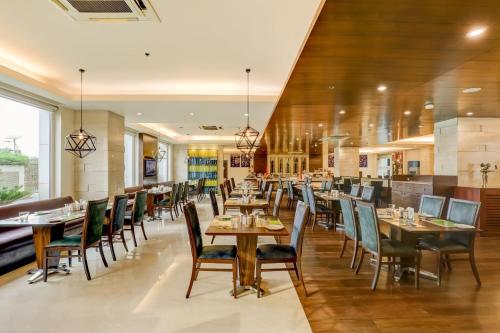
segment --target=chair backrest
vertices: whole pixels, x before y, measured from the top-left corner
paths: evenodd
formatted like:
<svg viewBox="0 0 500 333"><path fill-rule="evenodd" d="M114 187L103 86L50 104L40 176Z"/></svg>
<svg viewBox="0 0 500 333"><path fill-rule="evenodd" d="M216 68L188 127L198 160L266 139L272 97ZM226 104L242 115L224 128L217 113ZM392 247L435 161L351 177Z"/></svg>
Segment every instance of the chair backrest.
<svg viewBox="0 0 500 333"><path fill-rule="evenodd" d="M360 185L358 184L354 184L351 186L350 195L353 196L358 197L359 195L360 189Z"/></svg>
<svg viewBox="0 0 500 333"><path fill-rule="evenodd" d="M309 216L309 208L303 201L299 201L296 208L295 213L292 232L291 236L290 245L295 251L298 259L300 258L302 253L302 248L305 231L305 227Z"/></svg>
<svg viewBox="0 0 500 333"><path fill-rule="evenodd" d="M383 188L383 181L377 181L379 180L373 181L374 180L370 181L370 185L374 187L375 188L374 193L374 199L377 200L381 198L381 196Z"/></svg>
<svg viewBox="0 0 500 333"><path fill-rule="evenodd" d="M359 222L361 236L362 240L362 244L365 249L373 253L379 253L380 245L380 239L378 223L375 206L371 203L367 203L362 201L356 201L356 205L358 210Z"/></svg>
<svg viewBox="0 0 500 333"><path fill-rule="evenodd" d="M320 190L321 192L325 192L326 190L326 182L324 179L321 183Z"/></svg>
<svg viewBox="0 0 500 333"><path fill-rule="evenodd" d="M479 202L457 199L451 198L449 202L447 217L447 220L457 223L470 225L473 226L477 226L477 222L478 220L481 203ZM475 237L475 233L451 233L443 235L445 239L451 239L459 242L467 246L473 246Z"/></svg>
<svg viewBox="0 0 500 333"><path fill-rule="evenodd" d="M230 179L229 181L227 178L225 182L228 194L229 195L231 194L232 190Z"/></svg>
<svg viewBox="0 0 500 333"><path fill-rule="evenodd" d="M295 196L293 185L293 182L292 181L288 181L288 192L289 198L293 200Z"/></svg>
<svg viewBox="0 0 500 333"><path fill-rule="evenodd" d="M209 193L211 201L211 204L213 212L214 217L218 215L219 215L219 211L217 202L216 195L214 190L210 190Z"/></svg>
<svg viewBox="0 0 500 333"><path fill-rule="evenodd" d="M442 213L446 199L446 197L438 196L426 195L422 195L420 202L419 213L424 214L430 217L439 218L442 216Z"/></svg>
<svg viewBox="0 0 500 333"><path fill-rule="evenodd" d="M203 248L203 243L200 225L198 216L195 204L191 201L191 202L187 203L183 208L188 231L191 249L193 260L197 259L201 253Z"/></svg>
<svg viewBox="0 0 500 333"><path fill-rule="evenodd" d="M176 200L178 190L179 186L179 184L177 184L173 183L171 188L170 205L174 205L172 204L177 203Z"/></svg>
<svg viewBox="0 0 500 333"><path fill-rule="evenodd" d="M182 197L183 189L183 183L179 183L178 186L175 198L175 203L179 203Z"/></svg>
<svg viewBox="0 0 500 333"><path fill-rule="evenodd" d="M326 192L330 192L332 190L332 186L333 182L330 180L331 181L327 181L325 185L325 190Z"/></svg>
<svg viewBox="0 0 500 333"><path fill-rule="evenodd" d="M185 181L184 184L184 188L183 186L184 192L183 190L182 200L186 202L188 200L189 192L189 181Z"/></svg>
<svg viewBox="0 0 500 333"><path fill-rule="evenodd" d="M351 179L349 178L343 178L343 184L342 188L344 193L350 193L351 189Z"/></svg>
<svg viewBox="0 0 500 333"><path fill-rule="evenodd" d="M357 239L358 235L357 234L357 225L352 200L345 198L340 199L340 203L344 225L344 231L347 236L352 239Z"/></svg>
<svg viewBox="0 0 500 333"><path fill-rule="evenodd" d="M361 196L361 200L365 202L372 202L373 198L374 198L375 188L372 186L364 186L362 192ZM357 185L353 185L353 187L355 186Z"/></svg>
<svg viewBox="0 0 500 333"><path fill-rule="evenodd" d="M231 184L233 189L236 187L235 180L232 176L231 178Z"/></svg>
<svg viewBox="0 0 500 333"><path fill-rule="evenodd" d="M108 198L105 199L89 201L87 207L85 218L82 229L82 244L85 248L91 246L101 240L103 227L105 216L107 210Z"/></svg>
<svg viewBox="0 0 500 333"><path fill-rule="evenodd" d="M317 211L316 208L316 202L314 194L314 190L312 186L311 185L307 185L306 187L306 191L309 205L310 211L311 214L316 215Z"/></svg>
<svg viewBox="0 0 500 333"><path fill-rule="evenodd" d="M307 186L306 184L303 184L301 188L302 194L302 198L305 204L308 205L309 205L309 201L308 197Z"/></svg>
<svg viewBox="0 0 500 333"><path fill-rule="evenodd" d="M227 199L224 186L222 183L219 185L223 201L223 203L225 203Z"/></svg>
<svg viewBox="0 0 500 333"><path fill-rule="evenodd" d="M205 193L206 181L207 179L206 178L202 178L201 187L201 193Z"/></svg>
<svg viewBox="0 0 500 333"><path fill-rule="evenodd" d="M269 188L267 190L266 195L266 199L269 204L271 203L272 194L273 190L273 186L269 186Z"/></svg>
<svg viewBox="0 0 500 333"><path fill-rule="evenodd" d="M273 211L272 215L275 217L279 217L279 212L283 195L283 189L278 189L276 193L274 204Z"/></svg>
<svg viewBox="0 0 500 333"><path fill-rule="evenodd" d="M125 214L127 207L128 199L128 195L117 195L114 197L112 209L111 214L111 219L110 223L111 227L111 231L114 232L122 230L124 222Z"/></svg>
<svg viewBox="0 0 500 333"><path fill-rule="evenodd" d="M144 218L144 213L146 205L147 195L147 190L137 191L136 193L134 201L133 210L133 221L136 222L142 221Z"/></svg>

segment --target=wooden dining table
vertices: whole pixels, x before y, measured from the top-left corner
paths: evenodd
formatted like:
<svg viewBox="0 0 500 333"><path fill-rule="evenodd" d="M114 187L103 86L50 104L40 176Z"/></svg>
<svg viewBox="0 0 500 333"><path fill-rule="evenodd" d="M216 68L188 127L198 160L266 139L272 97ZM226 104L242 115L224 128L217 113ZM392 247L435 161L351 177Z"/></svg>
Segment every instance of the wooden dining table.
<svg viewBox="0 0 500 333"><path fill-rule="evenodd" d="M264 199L253 199L245 203L241 198L228 198L224 203L224 212L229 209L240 209L241 214L249 214L255 209L261 209L267 213L269 207L269 203Z"/></svg>
<svg viewBox="0 0 500 333"><path fill-rule="evenodd" d="M236 190L238 189L231 191L230 197L240 197L243 195L244 191L242 190ZM256 190L252 190L248 191L248 194L254 196L261 196L262 194L260 191Z"/></svg>
<svg viewBox="0 0 500 333"><path fill-rule="evenodd" d="M171 194L172 189L170 188L172 187L166 187L164 190L160 191L148 191L147 195L146 204L146 210L149 217L155 216L154 215L154 205L155 203L164 199L166 195Z"/></svg>
<svg viewBox="0 0 500 333"><path fill-rule="evenodd" d="M280 230L270 230L265 227L269 222L270 219L278 220L280 224L279 218L268 216L260 216L255 222L254 226L246 226L241 223L241 216L234 216L233 218L238 219L238 225L235 229L231 220L225 225L215 217L207 229L205 234L209 236L236 236L239 265L239 279L241 288L237 292L239 293L251 289L255 289L256 284L255 273L256 257L257 241L259 236L271 236L284 237L290 235L285 227Z"/></svg>
<svg viewBox="0 0 500 333"><path fill-rule="evenodd" d="M45 246L54 240L63 238L66 223L71 222L84 221L85 215L85 210L75 211L65 215L62 208L52 210L37 212L30 214L27 221L21 221L19 217L16 217L0 220L0 228L25 227L31 227L33 232L33 238L37 268L28 272L31 276L27 279L30 284L39 281L43 276L43 254ZM59 259L56 253L53 259L49 259L49 274L54 273L61 272L66 274L70 274L70 269L64 264L60 266ZM134 200L128 200L127 207L130 208L133 204ZM107 208L107 215L112 210L112 204L110 203ZM105 219L106 223L108 223L108 219Z"/></svg>

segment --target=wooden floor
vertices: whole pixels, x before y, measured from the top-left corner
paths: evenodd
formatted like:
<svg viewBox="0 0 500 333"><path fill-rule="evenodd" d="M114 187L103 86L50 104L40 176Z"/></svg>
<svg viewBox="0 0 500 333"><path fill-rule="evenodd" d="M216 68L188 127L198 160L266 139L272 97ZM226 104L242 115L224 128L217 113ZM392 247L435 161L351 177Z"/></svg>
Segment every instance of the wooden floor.
<svg viewBox="0 0 500 333"><path fill-rule="evenodd" d="M354 333L369 332L417 332L422 333L445 332L449 333L464 332L500 332L500 238L479 238L476 244L477 263L483 286L477 289L468 261L452 259L452 272L444 271L441 289L433 281L422 279L420 290L414 289L412 276L406 277L398 283L394 282L386 271L381 273L376 292L370 289L374 269L366 260L358 276L349 267L352 252L350 247L342 259L339 258L343 236L340 232L327 231L321 227L317 227L313 233L309 226L306 232L303 253L303 270L310 297L305 296L294 274L291 275L308 319L314 332L350 332ZM435 256L431 253L426 253L423 259L423 269L435 271ZM283 207L279 215L287 225L292 223L293 213Z"/></svg>

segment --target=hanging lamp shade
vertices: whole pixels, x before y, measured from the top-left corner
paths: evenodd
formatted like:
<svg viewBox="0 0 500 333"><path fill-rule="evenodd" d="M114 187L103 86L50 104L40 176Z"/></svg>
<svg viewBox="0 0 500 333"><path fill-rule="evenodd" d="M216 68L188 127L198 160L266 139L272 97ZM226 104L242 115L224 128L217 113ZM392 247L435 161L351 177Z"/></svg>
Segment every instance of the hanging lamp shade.
<svg viewBox="0 0 500 333"><path fill-rule="evenodd" d="M73 132L66 136L65 151L71 153L79 158L84 158L96 150L97 138L89 132L83 129L83 96L82 92L83 82L83 73L86 71L83 69L79 69L81 78L81 92L80 115L81 121L80 125L80 129Z"/></svg>
<svg viewBox="0 0 500 333"><path fill-rule="evenodd" d="M249 98L250 94L249 89L250 83L249 81L250 69L246 69L247 77L247 124L245 128L235 134L236 146L238 150L239 150L248 157L251 157L257 147L257 141L260 134L258 131L250 126L250 105Z"/></svg>
<svg viewBox="0 0 500 333"><path fill-rule="evenodd" d="M154 152L153 157L157 162L160 162L167 157L167 151L163 150L160 145L161 135L161 133L158 126L157 130L158 134L158 149Z"/></svg>

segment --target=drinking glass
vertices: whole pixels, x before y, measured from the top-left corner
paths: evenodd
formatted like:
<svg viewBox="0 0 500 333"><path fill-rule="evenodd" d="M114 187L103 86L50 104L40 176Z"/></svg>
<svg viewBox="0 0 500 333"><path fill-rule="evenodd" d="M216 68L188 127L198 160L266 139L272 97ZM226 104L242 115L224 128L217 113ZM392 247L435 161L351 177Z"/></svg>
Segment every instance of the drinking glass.
<svg viewBox="0 0 500 333"><path fill-rule="evenodd" d="M65 204L63 210L64 214L68 216L71 214L72 206L72 204Z"/></svg>
<svg viewBox="0 0 500 333"><path fill-rule="evenodd" d="M239 228L240 220L240 216L238 215L233 215L231 219L232 224L232 228L234 229L238 229Z"/></svg>
<svg viewBox="0 0 500 333"><path fill-rule="evenodd" d="M29 211L21 211L23 212L19 212L19 220L22 222L27 222L29 217L30 213Z"/></svg>

